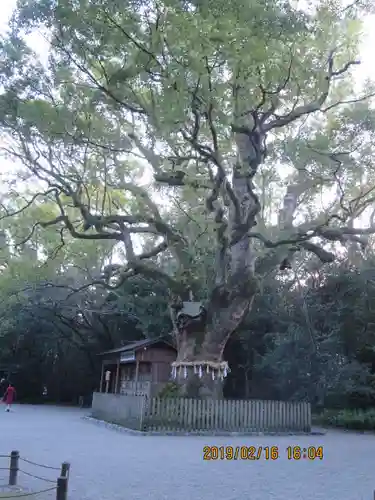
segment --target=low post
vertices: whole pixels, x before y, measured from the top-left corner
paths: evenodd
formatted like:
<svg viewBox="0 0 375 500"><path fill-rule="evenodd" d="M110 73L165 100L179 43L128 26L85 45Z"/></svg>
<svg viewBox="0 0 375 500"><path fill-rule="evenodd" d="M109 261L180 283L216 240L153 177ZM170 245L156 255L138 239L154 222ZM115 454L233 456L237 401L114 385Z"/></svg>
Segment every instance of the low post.
<svg viewBox="0 0 375 500"><path fill-rule="evenodd" d="M105 379L106 383L105 392L107 393L109 392L109 388L111 375L110 369L109 371L108 369L105 373Z"/></svg>
<svg viewBox="0 0 375 500"><path fill-rule="evenodd" d="M67 477L68 479L69 475L70 467L70 463L66 462L63 462L61 466L61 472L60 476L63 477Z"/></svg>
<svg viewBox="0 0 375 500"><path fill-rule="evenodd" d="M67 492L68 478L66 477L59 477L57 480L56 499L57 500L67 500Z"/></svg>
<svg viewBox="0 0 375 500"><path fill-rule="evenodd" d="M9 479L9 486L13 486L17 485L17 479L19 467L19 460L20 454L19 456L19 451L12 451L10 455Z"/></svg>

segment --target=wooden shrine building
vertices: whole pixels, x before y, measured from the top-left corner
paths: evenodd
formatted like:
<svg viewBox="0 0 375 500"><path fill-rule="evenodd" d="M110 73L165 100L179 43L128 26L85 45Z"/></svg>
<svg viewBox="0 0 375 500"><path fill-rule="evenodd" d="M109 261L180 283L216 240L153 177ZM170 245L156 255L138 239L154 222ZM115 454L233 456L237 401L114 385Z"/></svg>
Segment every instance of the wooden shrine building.
<svg viewBox="0 0 375 500"><path fill-rule="evenodd" d="M146 339L128 344L128 345L100 353L102 360L102 365L101 378L99 392L128 395L139 395L144 394L151 397L157 394L165 385L170 380L171 374L171 363L176 360L177 352L171 339L161 337L156 339Z"/></svg>

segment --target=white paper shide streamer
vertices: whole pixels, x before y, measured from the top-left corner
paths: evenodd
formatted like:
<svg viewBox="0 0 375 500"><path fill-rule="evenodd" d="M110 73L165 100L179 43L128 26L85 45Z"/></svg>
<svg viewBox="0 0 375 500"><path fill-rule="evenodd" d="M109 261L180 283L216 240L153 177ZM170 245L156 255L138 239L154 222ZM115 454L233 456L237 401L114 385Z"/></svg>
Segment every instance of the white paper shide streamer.
<svg viewBox="0 0 375 500"><path fill-rule="evenodd" d="M172 363L171 376L175 380L177 377L187 379L188 377L189 370L193 369L193 373L199 376L199 378L202 378L204 373L211 376L212 380L219 379L223 381L227 376L230 371L227 361L220 362L204 361L199 362L176 362Z"/></svg>

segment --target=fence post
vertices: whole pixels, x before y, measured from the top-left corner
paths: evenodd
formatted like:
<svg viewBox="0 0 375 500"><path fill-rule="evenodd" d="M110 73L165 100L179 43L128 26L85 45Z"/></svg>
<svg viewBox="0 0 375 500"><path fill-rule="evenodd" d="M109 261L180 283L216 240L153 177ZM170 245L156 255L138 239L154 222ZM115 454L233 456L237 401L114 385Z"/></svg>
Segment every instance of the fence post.
<svg viewBox="0 0 375 500"><path fill-rule="evenodd" d="M10 455L9 479L9 485L14 487L17 483L17 479L19 467L19 460L20 454L19 456L19 451L12 451Z"/></svg>
<svg viewBox="0 0 375 500"><path fill-rule="evenodd" d="M70 467L70 463L66 462L63 462L61 466L61 472L60 477L67 477L68 479L69 475Z"/></svg>
<svg viewBox="0 0 375 500"><path fill-rule="evenodd" d="M57 480L56 499L57 500L67 500L67 491L68 479L65 475L65 477L59 477Z"/></svg>
<svg viewBox="0 0 375 500"><path fill-rule="evenodd" d="M140 399L138 400L141 402L140 407L140 416L139 429L141 432L145 431L144 426L145 419L147 411L148 399L146 395L139 396Z"/></svg>

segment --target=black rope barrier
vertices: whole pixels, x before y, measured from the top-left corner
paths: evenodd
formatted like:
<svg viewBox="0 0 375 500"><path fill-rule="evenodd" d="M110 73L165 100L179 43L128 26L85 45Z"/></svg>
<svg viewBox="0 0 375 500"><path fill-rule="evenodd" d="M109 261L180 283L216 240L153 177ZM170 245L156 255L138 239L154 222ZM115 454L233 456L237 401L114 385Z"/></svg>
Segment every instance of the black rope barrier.
<svg viewBox="0 0 375 500"><path fill-rule="evenodd" d="M29 464L39 467L52 470L60 471L60 468L58 467L54 467L43 464L40 464L24 458L20 456L19 459L20 460Z"/></svg>
<svg viewBox="0 0 375 500"><path fill-rule="evenodd" d="M6 499L23 497L37 495L43 493L44 493L58 489L57 488L56 486L54 487L49 488L35 492L22 493L9 496L1 496L2 499Z"/></svg>
<svg viewBox="0 0 375 500"><path fill-rule="evenodd" d="M37 479L40 480L47 482L54 483L56 482L56 479L52 480L47 478L41 477L25 471L21 469L18 469L18 472L25 474L29 476Z"/></svg>
<svg viewBox="0 0 375 500"><path fill-rule="evenodd" d="M67 500L68 486L68 481L70 468L70 464L67 462L63 462L60 468L38 463L21 457L19 451L14 450L8 455L0 455L0 458L9 458L9 467L0 467L0 470L9 470L9 479L7 485L1 487L15 487L17 484L17 479L19 472L35 479L49 483L54 483L54 486L35 492L25 493L14 491L9 492L10 496L4 496L0 494L1 499L22 497L35 496L45 492L56 491L56 500ZM46 478L21 469L19 465L20 460L33 466L55 471L59 471L59 476L55 479ZM5 481L2 477L0 480ZM7 491L3 493L7 495Z"/></svg>

